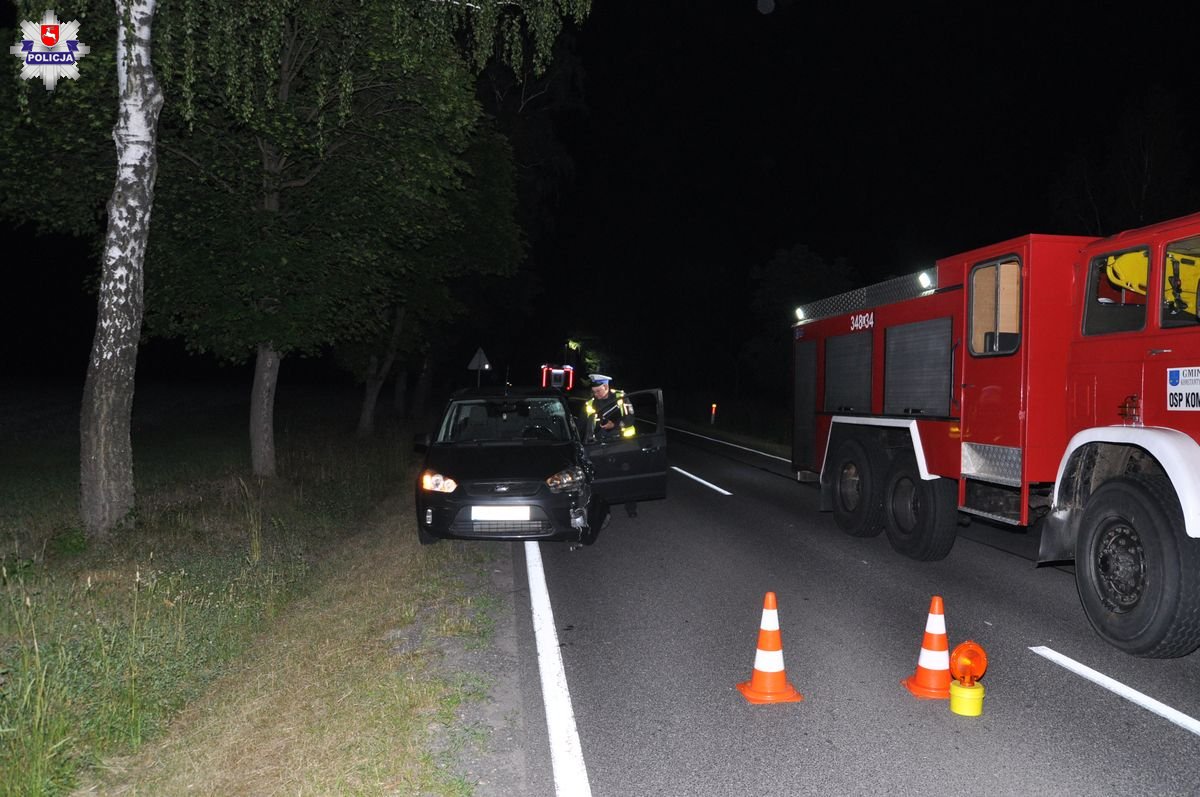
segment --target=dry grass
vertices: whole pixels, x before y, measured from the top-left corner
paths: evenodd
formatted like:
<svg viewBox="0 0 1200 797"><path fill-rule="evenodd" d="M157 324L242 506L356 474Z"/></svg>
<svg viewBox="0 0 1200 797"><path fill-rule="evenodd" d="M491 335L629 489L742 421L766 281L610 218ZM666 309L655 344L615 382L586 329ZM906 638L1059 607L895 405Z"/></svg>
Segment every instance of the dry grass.
<svg viewBox="0 0 1200 797"><path fill-rule="evenodd" d="M450 543L423 549L415 543L410 498L394 498L381 507L366 529L344 541L314 573L319 582L305 596L289 605L230 673L217 680L199 700L190 705L163 736L126 759L106 762L98 779L76 791L80 794L147 795L306 795L343 794L383 795L470 794L470 787L427 752L429 743L471 689L438 671L439 646L446 636L486 636L489 626L486 612L479 612L454 576L456 569L481 562L490 553L478 547Z"/></svg>
<svg viewBox="0 0 1200 797"><path fill-rule="evenodd" d="M133 526L101 545L86 540L75 519L78 472L77 409L32 435L21 422L0 425L0 521L0 795L84 793L161 795L370 794L470 795L471 786L455 759L466 747L460 716L486 688L479 677L455 672L462 651L483 650L492 623L487 592L463 584L484 574L497 549L456 543L423 548L415 543L407 442L412 432L392 422L367 442L351 436L358 395L329 392L291 393L278 410L279 479L260 481L245 472L245 408L223 396L171 389L140 394L134 429L138 499Z"/></svg>

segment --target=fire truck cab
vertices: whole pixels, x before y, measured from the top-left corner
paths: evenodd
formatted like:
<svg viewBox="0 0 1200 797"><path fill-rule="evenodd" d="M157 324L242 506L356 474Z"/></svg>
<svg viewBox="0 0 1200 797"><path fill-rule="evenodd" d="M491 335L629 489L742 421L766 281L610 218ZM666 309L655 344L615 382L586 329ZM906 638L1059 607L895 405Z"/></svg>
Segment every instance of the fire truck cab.
<svg viewBox="0 0 1200 797"><path fill-rule="evenodd" d="M1039 562L1075 560L1078 591L1086 615L1100 637L1131 654L1155 657L1183 656L1200 646L1200 448L1200 322L1196 288L1200 278L1200 213L1103 239L1031 234L943 259L930 269L801 306L793 327L794 407L793 466L801 479L819 479L823 509L832 511L839 528L856 537L885 532L894 550L918 560L943 559L953 546L960 513L1040 530Z"/></svg>

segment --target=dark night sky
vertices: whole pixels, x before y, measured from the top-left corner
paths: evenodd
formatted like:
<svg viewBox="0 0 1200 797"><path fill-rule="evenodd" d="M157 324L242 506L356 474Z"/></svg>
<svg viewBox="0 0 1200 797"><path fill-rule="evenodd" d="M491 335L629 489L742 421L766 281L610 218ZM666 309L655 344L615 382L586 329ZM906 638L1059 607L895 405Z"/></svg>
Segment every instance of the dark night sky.
<svg viewBox="0 0 1200 797"><path fill-rule="evenodd" d="M580 175L571 208L583 238L621 248L633 238L679 260L759 262L777 247L805 242L822 253L891 261L887 268L918 268L921 261L1015 234L1046 230L1048 184L1059 174L1064 154L1081 138L1102 135L1104 106L1137 99L1154 83L1194 91L1197 68L1159 43L1170 26L1129 12L1104 12L1099 20L1057 11L1020 12L1018 4L969 13L962 4L921 4L870 11L848 3L835 10L795 2L762 16L752 0L700 4L674 0L648 2L598 2L581 35L589 116L572 138Z"/></svg>
<svg viewBox="0 0 1200 797"><path fill-rule="evenodd" d="M682 372L703 368L706 351L736 356L737 317L746 312L750 269L767 261L776 250L803 243L827 258L847 257L866 278L913 271L937 258L1027 232L1078 233L1055 225L1048 194L1072 149L1103 137L1123 106L1139 103L1155 85L1171 92L1189 129L1197 124L1198 67L1189 47L1194 19L1130 4L1052 9L1049 4L904 4L869 10L862 4L829 4L776 0L773 14L759 14L755 0L598 0L576 36L586 111L560 114L557 131L574 160L574 176L562 186L553 232L532 254L544 287L535 322L494 330L492 360L510 356L517 370L556 356L567 331L587 330L609 337L631 371L645 374L666 357ZM30 316L44 320L87 312L91 299L54 296L64 282L74 297L81 276L68 273L54 279L30 278L26 298L6 290L1 331L10 342ZM67 334L84 340L56 345L56 358L87 350L92 320L87 317ZM779 318L780 334L787 335L789 318Z"/></svg>
<svg viewBox="0 0 1200 797"><path fill-rule="evenodd" d="M1050 192L1071 150L1104 137L1126 105L1140 103L1155 85L1174 93L1182 119L1194 126L1197 67L1170 44L1172 31L1192 28L1179 15L1157 16L1146 7L1051 9L1049 4L895 4L868 11L864 5L777 2L774 14L760 14L753 0L637 2L598 1L579 36L588 111L563 125L578 171L560 211L558 244L549 259L579 275L575 290L585 295L607 294L611 324L638 330L619 341L625 355L639 360L642 373L654 359L687 359L684 372L709 370L695 350L726 359L736 356L736 317L744 311L749 269L767 261L775 250L803 243L828 259L847 257L866 279L915 271L937 258L1028 232L1069 233L1050 214ZM613 268L637 280L631 307L598 287ZM717 366L700 381L729 379ZM780 335L787 336L790 318L779 318Z"/></svg>

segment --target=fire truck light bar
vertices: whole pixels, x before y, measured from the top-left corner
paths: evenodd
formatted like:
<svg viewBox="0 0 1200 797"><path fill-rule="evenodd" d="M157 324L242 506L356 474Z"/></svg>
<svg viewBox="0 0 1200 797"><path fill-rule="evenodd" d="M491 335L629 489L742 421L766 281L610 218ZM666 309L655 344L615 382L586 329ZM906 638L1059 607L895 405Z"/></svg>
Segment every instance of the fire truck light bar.
<svg viewBox="0 0 1200 797"><path fill-rule="evenodd" d="M936 267L918 273L895 278L797 307L795 311L797 326L821 319L876 307L918 297L936 291L938 286Z"/></svg>

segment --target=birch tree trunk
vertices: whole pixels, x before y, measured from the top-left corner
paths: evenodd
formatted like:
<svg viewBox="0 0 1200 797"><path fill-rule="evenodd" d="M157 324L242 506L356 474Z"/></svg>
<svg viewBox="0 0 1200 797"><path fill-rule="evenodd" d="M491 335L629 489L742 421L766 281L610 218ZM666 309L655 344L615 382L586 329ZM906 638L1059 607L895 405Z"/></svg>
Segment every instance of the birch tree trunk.
<svg viewBox="0 0 1200 797"><path fill-rule="evenodd" d="M275 402L275 394L281 358L269 343L258 346L250 409L250 437L253 474L260 477L274 477L276 473L276 464L273 417Z"/></svg>
<svg viewBox="0 0 1200 797"><path fill-rule="evenodd" d="M107 207L108 220L99 293L96 327L84 388L81 413L81 519L88 537L103 537L124 520L134 506L133 458L130 432L138 344L143 317L143 265L150 224L157 168L156 135L163 96L154 74L151 59L151 36L156 0L115 0L118 24L116 58L120 110L113 131L118 161L115 185Z"/></svg>

